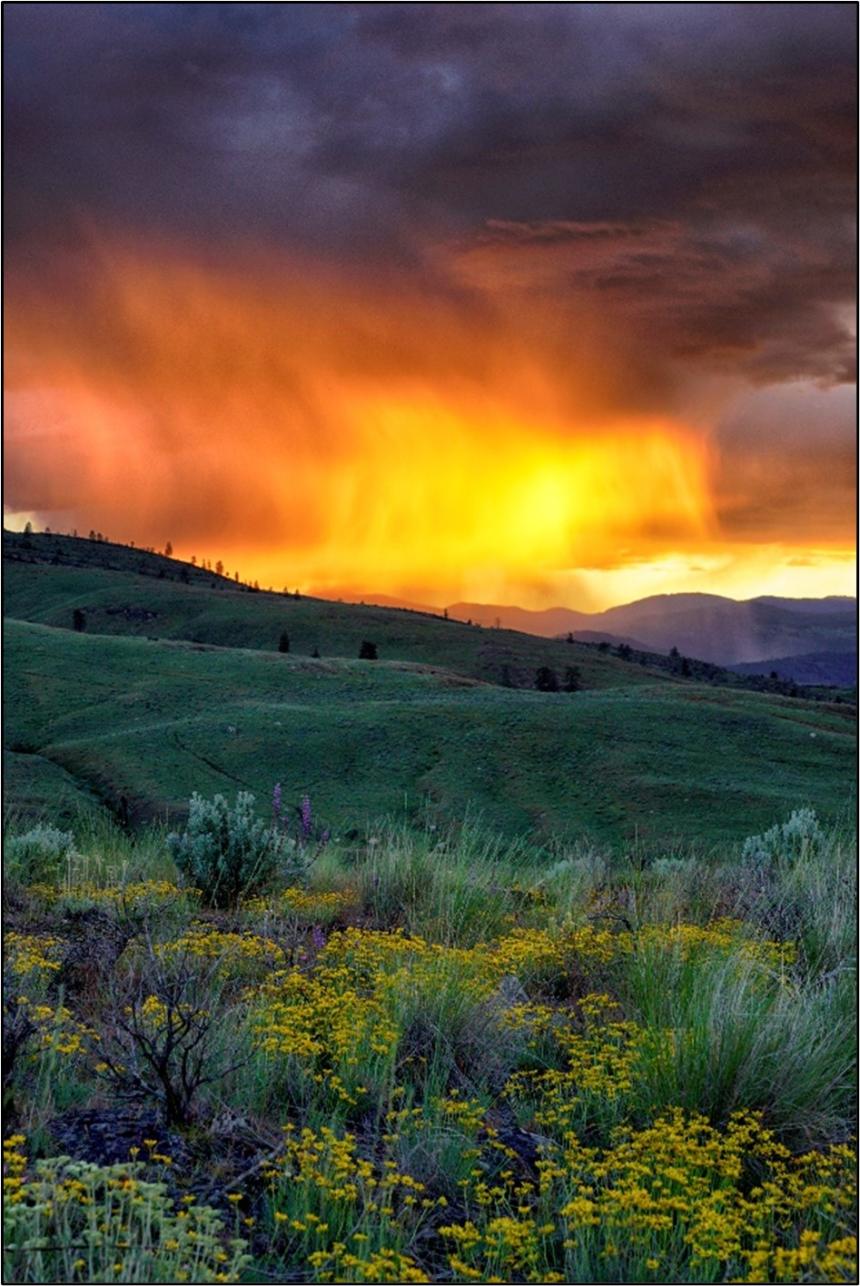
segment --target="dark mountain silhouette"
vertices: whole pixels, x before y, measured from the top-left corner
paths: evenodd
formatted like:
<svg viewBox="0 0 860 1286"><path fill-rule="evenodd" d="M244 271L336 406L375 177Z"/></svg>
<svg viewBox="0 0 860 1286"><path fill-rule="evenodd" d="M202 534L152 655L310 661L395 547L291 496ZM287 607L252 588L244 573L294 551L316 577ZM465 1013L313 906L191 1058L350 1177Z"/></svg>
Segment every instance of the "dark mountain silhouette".
<svg viewBox="0 0 860 1286"><path fill-rule="evenodd" d="M503 626L551 637L569 632L588 641L628 642L633 646L667 653L674 647L684 655L726 666L771 662L773 658L829 654L846 655L856 651L856 602L853 598L793 599L764 596L742 602L712 594L678 594L653 596L593 614L558 607L539 611L496 605L458 603L449 607L450 616L492 626L498 621Z"/></svg>
<svg viewBox="0 0 860 1286"><path fill-rule="evenodd" d="M726 667L736 673L747 675L769 675L775 672L781 679L790 680L802 685L831 685L850 688L857 684L857 651L841 653L813 653L800 656L773 658L766 661L745 663Z"/></svg>

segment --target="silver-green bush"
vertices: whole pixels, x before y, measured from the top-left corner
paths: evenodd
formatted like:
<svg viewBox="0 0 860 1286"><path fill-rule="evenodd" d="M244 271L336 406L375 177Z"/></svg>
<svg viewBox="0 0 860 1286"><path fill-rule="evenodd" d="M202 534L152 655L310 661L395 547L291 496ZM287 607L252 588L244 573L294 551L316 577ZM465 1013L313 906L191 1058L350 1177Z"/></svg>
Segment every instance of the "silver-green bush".
<svg viewBox="0 0 860 1286"><path fill-rule="evenodd" d="M5 872L8 877L25 884L46 883L55 883L63 872L69 858L75 853L74 835L48 825L37 825L24 834L11 837L5 842Z"/></svg>
<svg viewBox="0 0 860 1286"><path fill-rule="evenodd" d="M742 860L761 866L768 866L781 860L791 862L811 850L817 850L825 838L813 809L803 808L793 811L786 822L775 825L762 834L748 837L743 844Z"/></svg>
<svg viewBox="0 0 860 1286"><path fill-rule="evenodd" d="M187 827L183 833L172 833L167 837L170 851L181 873L200 890L207 905L219 908L234 907L240 898L263 890L279 878L293 881L304 872L308 863L307 855L294 840L265 822L254 813L255 797L249 792L238 792L233 806L220 794L208 801L196 793L190 799Z"/></svg>

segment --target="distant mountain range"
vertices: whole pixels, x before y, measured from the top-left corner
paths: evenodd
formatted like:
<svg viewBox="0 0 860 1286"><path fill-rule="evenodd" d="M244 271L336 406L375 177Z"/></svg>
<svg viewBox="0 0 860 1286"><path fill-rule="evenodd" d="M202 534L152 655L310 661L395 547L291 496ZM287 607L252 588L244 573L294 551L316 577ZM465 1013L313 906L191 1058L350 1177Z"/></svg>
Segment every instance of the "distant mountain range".
<svg viewBox="0 0 860 1286"><path fill-rule="evenodd" d="M675 647L681 654L747 673L777 673L796 682L841 685L856 683L857 629L855 598L837 595L820 599L763 596L743 601L706 593L683 593L652 596L594 614L558 607L535 611L514 606L460 602L446 608L449 617L490 627L498 626L546 637L572 634L577 641L627 644L637 650L669 653ZM415 603L367 594L366 600L422 610Z"/></svg>
<svg viewBox="0 0 860 1286"><path fill-rule="evenodd" d="M857 652L845 653L813 653L800 656L773 658L767 661L745 663L724 667L736 673L744 675L769 675L775 672L780 679L791 681L803 685L819 686L835 685L843 687L851 687L857 684Z"/></svg>

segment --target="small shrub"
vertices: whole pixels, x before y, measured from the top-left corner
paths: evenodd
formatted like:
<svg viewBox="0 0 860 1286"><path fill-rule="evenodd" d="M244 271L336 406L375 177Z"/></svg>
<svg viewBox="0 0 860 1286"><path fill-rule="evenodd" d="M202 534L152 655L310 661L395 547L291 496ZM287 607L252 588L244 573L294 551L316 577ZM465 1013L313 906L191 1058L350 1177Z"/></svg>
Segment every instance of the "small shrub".
<svg viewBox="0 0 860 1286"><path fill-rule="evenodd" d="M228 1063L223 1046L225 1009L222 1003L223 970L230 947L213 956L198 952L194 940L185 939L177 953L147 943L142 959L134 964L129 977L114 984L110 1013L95 1050L99 1059L95 1070L110 1085L114 1096L131 1101L156 1102L167 1125L187 1126L195 1119L200 1089L210 1084L221 1083L244 1063L243 1057Z"/></svg>
<svg viewBox="0 0 860 1286"><path fill-rule="evenodd" d="M813 809L804 808L793 811L786 822L775 825L762 834L748 837L743 844L742 860L764 867L770 866L781 860L791 863L810 850L816 851L825 838Z"/></svg>
<svg viewBox="0 0 860 1286"><path fill-rule="evenodd" d="M563 690L568 693L575 693L581 689L581 672L577 666L567 666L565 670L565 674Z"/></svg>
<svg viewBox="0 0 860 1286"><path fill-rule="evenodd" d="M6 874L22 884L56 883L69 860L75 853L74 838L72 834L47 825L37 825L25 834L8 839L5 846Z"/></svg>
<svg viewBox="0 0 860 1286"><path fill-rule="evenodd" d="M242 896L250 896L264 889L277 875L294 879L305 870L308 858L292 840L255 815L255 798L250 792L239 792L232 807L224 796L216 795L210 802L196 793L191 797L187 827L182 834L172 833L167 837L171 853L182 874L200 890L206 905L222 909L236 906Z"/></svg>
<svg viewBox="0 0 860 1286"><path fill-rule="evenodd" d="M361 643L359 653L359 659L378 659L378 652L376 643L366 640Z"/></svg>
<svg viewBox="0 0 860 1286"><path fill-rule="evenodd" d="M5 1280L26 1283L136 1282L237 1282L248 1260L242 1239L228 1239L221 1216L209 1206L186 1205L178 1212L165 1184L145 1181L143 1163L102 1166L59 1156L30 1163L24 1151L24 1135L13 1135L3 1143L5 1184L3 1267Z"/></svg>
<svg viewBox="0 0 860 1286"><path fill-rule="evenodd" d="M547 692L557 692L559 689L558 679L556 673L550 668L546 666L541 666L536 670L535 679L535 686L538 691Z"/></svg>

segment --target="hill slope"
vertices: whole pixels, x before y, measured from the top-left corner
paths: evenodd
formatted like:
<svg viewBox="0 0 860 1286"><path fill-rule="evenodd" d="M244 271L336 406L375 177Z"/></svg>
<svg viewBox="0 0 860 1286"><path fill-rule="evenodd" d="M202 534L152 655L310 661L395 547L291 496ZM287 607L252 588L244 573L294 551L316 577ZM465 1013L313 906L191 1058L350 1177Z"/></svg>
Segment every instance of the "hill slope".
<svg viewBox="0 0 860 1286"><path fill-rule="evenodd" d="M301 654L355 658L364 639L376 643L381 659L400 659L442 666L468 676L513 687L534 688L538 667L549 667L563 684L568 666L576 667L578 687L589 689L664 681L681 682L690 676L640 639L583 631L573 640L460 621L423 609L336 602L284 593L260 592L190 564L126 546L49 534L27 535L4 532L4 604L8 616L71 629L77 612L87 632L181 639L218 645L275 650L282 634L288 634L291 651ZM692 668L695 680L759 689L769 686L757 678L707 664ZM616 656L595 652L594 642L606 636L616 648ZM624 656L618 644L635 647L636 656Z"/></svg>
<svg viewBox="0 0 860 1286"><path fill-rule="evenodd" d="M476 808L495 830L542 839L588 836L615 844L635 833L655 844L678 838L707 842L743 836L807 802L829 817L845 811L852 783L853 724L841 709L690 684L645 683L568 695L506 690L423 665L309 658L116 636L98 636L8 621L6 733L15 771L32 756L137 819L182 809L193 789L206 794L250 787L264 806L277 779L292 802L309 792L319 817L337 829L388 815L459 817Z"/></svg>
<svg viewBox="0 0 860 1286"><path fill-rule="evenodd" d="M58 536L4 534L4 611L10 617L71 629L75 609L84 612L87 633L136 635L276 651L281 632L289 634L291 652L310 656L315 649L324 657L356 658L363 639L377 643L380 660L395 659L442 666L473 678L532 687L537 666L550 666L562 677L566 666L577 666L583 688L632 685L666 679L662 671L598 655L592 648L518 632L470 626L429 612L367 606L247 590L228 580L163 557L120 546Z"/></svg>

